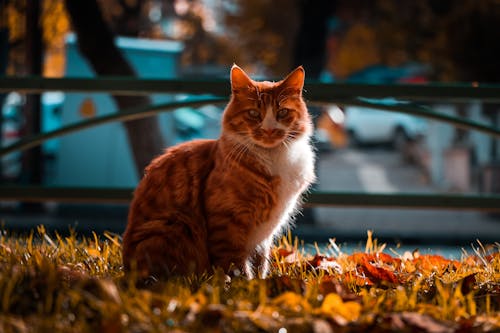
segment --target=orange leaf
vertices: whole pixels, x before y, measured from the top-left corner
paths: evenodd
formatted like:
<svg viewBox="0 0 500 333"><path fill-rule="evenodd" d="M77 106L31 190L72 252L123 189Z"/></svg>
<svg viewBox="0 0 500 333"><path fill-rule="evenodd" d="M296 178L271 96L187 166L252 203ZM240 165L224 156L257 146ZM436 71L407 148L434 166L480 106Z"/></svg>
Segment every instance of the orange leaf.
<svg viewBox="0 0 500 333"><path fill-rule="evenodd" d="M362 264L363 272L364 270L365 274L370 276L374 279L380 281L386 281L392 283L398 283L399 281L395 274L391 271L382 267L378 267L372 264L365 258Z"/></svg>
<svg viewBox="0 0 500 333"><path fill-rule="evenodd" d="M349 259L357 264L357 266L361 268L361 272L368 277L370 281L375 282L385 281L392 283L398 283L399 280L390 268L393 269L390 266L399 267L401 263L400 259L396 259L387 254L381 253L374 254L360 253L353 253ZM386 268L381 266L385 265L390 265Z"/></svg>
<svg viewBox="0 0 500 333"><path fill-rule="evenodd" d="M282 248L279 248L278 250L277 248L277 252L278 256L284 258L288 256L294 252L292 251L290 251Z"/></svg>
<svg viewBox="0 0 500 333"><path fill-rule="evenodd" d="M316 254L313 259L309 260L308 263L312 268L318 268L323 260L327 257Z"/></svg>
<svg viewBox="0 0 500 333"><path fill-rule="evenodd" d="M352 272L347 272L342 275L342 280L345 285L354 285L360 287L374 286L374 282L368 277L356 271L350 271Z"/></svg>
<svg viewBox="0 0 500 333"><path fill-rule="evenodd" d="M458 261L447 259L442 256L438 255L421 255L413 260L413 261L417 268L427 271L434 271L443 272L447 268L451 266L456 269L461 265Z"/></svg>

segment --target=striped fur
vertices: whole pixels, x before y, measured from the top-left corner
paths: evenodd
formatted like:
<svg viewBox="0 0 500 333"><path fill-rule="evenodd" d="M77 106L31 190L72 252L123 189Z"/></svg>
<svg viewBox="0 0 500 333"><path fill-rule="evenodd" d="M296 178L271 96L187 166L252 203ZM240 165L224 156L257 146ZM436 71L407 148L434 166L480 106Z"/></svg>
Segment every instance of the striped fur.
<svg viewBox="0 0 500 333"><path fill-rule="evenodd" d="M238 66L233 66L231 73L232 97L223 114L222 133L218 140L200 140L184 143L170 148L151 162L135 192L123 241L123 260L126 271L136 268L141 276L167 277L173 275L201 274L219 266L229 273L238 270L250 278L257 276L265 277L268 272L269 251L274 239L287 227L297 208L301 195L314 180L314 154L309 142L312 131L312 124L302 97L304 70L300 67L280 82L254 82Z"/></svg>

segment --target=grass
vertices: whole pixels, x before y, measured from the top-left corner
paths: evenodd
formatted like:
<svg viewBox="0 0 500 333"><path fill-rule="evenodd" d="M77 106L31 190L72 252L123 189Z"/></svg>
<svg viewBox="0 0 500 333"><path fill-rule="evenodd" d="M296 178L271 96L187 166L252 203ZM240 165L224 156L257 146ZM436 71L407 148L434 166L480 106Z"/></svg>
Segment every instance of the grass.
<svg viewBox="0 0 500 333"><path fill-rule="evenodd" d="M0 332L163 332L167 331L184 332L380 332L392 331L415 332L481 332L500 331L500 244L476 245L458 261L434 255L422 255L418 253L387 254L384 245L377 242L369 231L364 252L346 254L332 239L324 251L318 245L314 254L308 253L298 240L289 236L282 239L273 251L271 277L246 281L243 277L227 278L223 272L217 271L211 275L172 280L155 284L147 289L137 289L134 276L124 276L121 265L121 240L118 235L107 233L82 238L71 231L67 236L49 235L42 225L27 235L15 235L3 230L0 236Z"/></svg>

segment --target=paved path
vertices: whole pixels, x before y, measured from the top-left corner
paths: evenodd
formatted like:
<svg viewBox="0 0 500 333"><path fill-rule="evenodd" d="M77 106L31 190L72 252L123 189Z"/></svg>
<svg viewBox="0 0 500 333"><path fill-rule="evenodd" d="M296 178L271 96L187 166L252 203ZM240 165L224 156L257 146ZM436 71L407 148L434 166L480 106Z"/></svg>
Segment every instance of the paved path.
<svg viewBox="0 0 500 333"><path fill-rule="evenodd" d="M478 239L488 242L500 241L500 219L495 219L483 213L474 211L461 211L398 209L322 208L314 208L317 226L321 229L315 230L307 226L299 226L297 231L319 237L327 235L340 239L357 239L361 241L365 239L367 230L374 230L374 236L396 241L401 240L408 242L446 242L452 244L467 244ZM319 161L319 190L394 193L402 192L423 193L439 193L440 190L429 185L418 168L402 161L400 155L393 151L375 148L360 150L341 150L322 156Z"/></svg>

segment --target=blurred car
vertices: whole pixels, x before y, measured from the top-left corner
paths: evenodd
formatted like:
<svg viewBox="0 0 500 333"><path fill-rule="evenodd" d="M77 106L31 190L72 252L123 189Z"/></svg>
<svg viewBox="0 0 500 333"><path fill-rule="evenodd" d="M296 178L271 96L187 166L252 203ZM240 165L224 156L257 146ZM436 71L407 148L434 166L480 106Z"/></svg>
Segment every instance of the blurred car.
<svg viewBox="0 0 500 333"><path fill-rule="evenodd" d="M401 148L410 141L416 140L424 135L427 129L427 124L424 119L402 113L386 111L365 107L349 106L344 108L346 118L344 126L349 136L350 142L355 145L364 144L374 144L387 143L391 144L396 148Z"/></svg>

